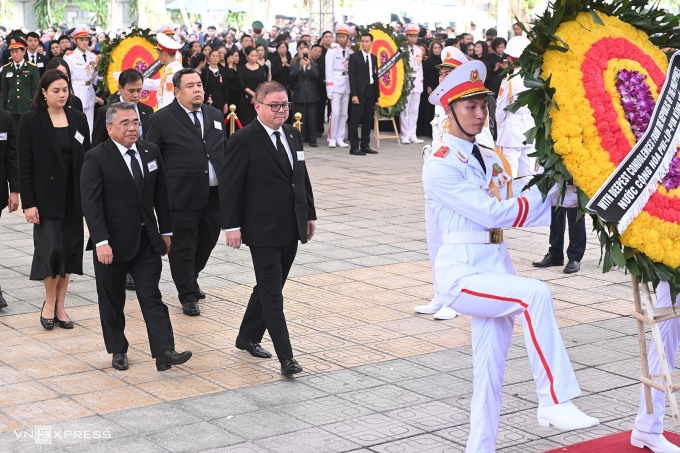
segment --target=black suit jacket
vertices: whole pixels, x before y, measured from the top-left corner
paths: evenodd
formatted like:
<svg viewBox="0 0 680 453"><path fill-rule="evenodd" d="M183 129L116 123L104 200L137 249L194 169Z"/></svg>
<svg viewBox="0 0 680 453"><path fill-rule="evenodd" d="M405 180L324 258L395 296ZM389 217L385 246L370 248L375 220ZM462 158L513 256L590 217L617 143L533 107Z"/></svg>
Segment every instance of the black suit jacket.
<svg viewBox="0 0 680 453"><path fill-rule="evenodd" d="M92 146L95 146L107 140L109 137L106 127L106 112L110 105L100 107L97 111L96 117L94 121L92 133ZM146 135L146 130L150 116L154 113L153 108L146 105L146 104L139 102L137 105L140 117L142 133Z"/></svg>
<svg viewBox="0 0 680 453"><path fill-rule="evenodd" d="M170 104L151 115L145 135L146 140L158 145L163 156L171 210L202 209L207 206L209 198L209 162L213 165L219 184L223 184L220 172L225 160L225 134L223 128L223 113L205 103L202 108L204 123L204 136L201 137L192 120L176 99Z"/></svg>
<svg viewBox="0 0 680 453"><path fill-rule="evenodd" d="M113 251L114 261L123 262L132 260L138 254L141 226L143 222L153 248L158 254L165 254L166 247L160 233L172 233L172 224L162 159L157 145L141 140L137 141L136 146L143 163L142 168L144 179L141 192L137 190L133 177L122 155L111 138L94 147L86 154L81 174L82 205L90 236L88 248L107 239Z"/></svg>
<svg viewBox="0 0 680 453"><path fill-rule="evenodd" d="M44 75L45 70L45 66L47 65L49 59L44 55L39 53L36 54L36 59L35 63L38 69L40 76ZM30 61L30 59L28 53L29 52L25 52L24 59L26 61Z"/></svg>
<svg viewBox="0 0 680 453"><path fill-rule="evenodd" d="M37 207L41 218L64 219L66 202L66 175L61 151L54 146L55 130L46 109L39 110L31 110L23 114L19 125L18 138L19 175L22 209ZM80 173L82 166L84 153L90 149L90 132L85 114L67 107L65 111L67 116L72 146L75 204L78 216L82 216L80 197ZM76 134L82 142L76 139Z"/></svg>
<svg viewBox="0 0 680 453"><path fill-rule="evenodd" d="M350 86L350 96L358 96L361 103L363 97L367 95L366 90L370 89L373 90L374 98L376 102L379 97L379 90L377 72L377 59L372 53L370 56L372 64L373 84L369 84L370 80L367 66L362 52L358 51L350 55L348 65L348 74Z"/></svg>
<svg viewBox="0 0 680 453"><path fill-rule="evenodd" d="M269 247L278 247L287 245L297 238L303 243L307 242L307 220L317 220L312 189L305 162L297 153L302 151L302 139L298 130L287 124L283 124L283 131L290 146L294 163L294 170L285 167L277 155L278 151L261 123L257 120L234 133L228 141L225 165L221 168L224 182L220 184L220 198L222 225L223 229L241 227L242 241L250 246Z"/></svg>
<svg viewBox="0 0 680 453"><path fill-rule="evenodd" d="M290 77L292 92L292 101L295 103L310 103L319 101L318 80L320 75L318 65L313 60L311 67L304 71L300 69L300 60L296 60L291 66Z"/></svg>
<svg viewBox="0 0 680 453"><path fill-rule="evenodd" d="M4 110L0 110L0 211L7 206L8 197L10 192L19 192L18 158L16 134L10 113Z"/></svg>

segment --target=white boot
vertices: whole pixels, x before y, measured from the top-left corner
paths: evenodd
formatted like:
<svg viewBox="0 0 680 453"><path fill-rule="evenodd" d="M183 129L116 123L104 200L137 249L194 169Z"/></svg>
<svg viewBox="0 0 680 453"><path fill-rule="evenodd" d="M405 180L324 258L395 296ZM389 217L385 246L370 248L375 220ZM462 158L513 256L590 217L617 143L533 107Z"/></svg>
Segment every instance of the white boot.
<svg viewBox="0 0 680 453"><path fill-rule="evenodd" d="M441 307L441 304L436 302L436 296L435 296L428 305L422 305L414 307L415 312L421 314L433 314L437 312Z"/></svg>
<svg viewBox="0 0 680 453"><path fill-rule="evenodd" d="M648 448L655 453L676 453L680 452L680 448L666 439L662 434L646 433L633 428L630 440L631 445L638 448Z"/></svg>
<svg viewBox="0 0 680 453"><path fill-rule="evenodd" d="M456 318L459 314L459 313L454 310L450 307L443 307L437 311L433 316L434 319L439 320L448 320Z"/></svg>
<svg viewBox="0 0 680 453"><path fill-rule="evenodd" d="M548 406L539 406L537 412L538 423L540 426L547 427L551 425L562 430L573 430L593 427L599 425L599 420L593 417L588 416L576 407L571 401Z"/></svg>

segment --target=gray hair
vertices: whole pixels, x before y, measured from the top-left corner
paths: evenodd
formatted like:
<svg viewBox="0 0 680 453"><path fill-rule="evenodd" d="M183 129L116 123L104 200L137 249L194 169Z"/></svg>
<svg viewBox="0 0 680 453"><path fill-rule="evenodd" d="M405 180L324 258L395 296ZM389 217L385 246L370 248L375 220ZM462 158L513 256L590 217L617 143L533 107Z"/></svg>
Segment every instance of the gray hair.
<svg viewBox="0 0 680 453"><path fill-rule="evenodd" d="M106 116L105 120L107 125L112 124L116 115L119 111L128 110L136 110L136 104L132 102L118 102L110 105L106 112Z"/></svg>

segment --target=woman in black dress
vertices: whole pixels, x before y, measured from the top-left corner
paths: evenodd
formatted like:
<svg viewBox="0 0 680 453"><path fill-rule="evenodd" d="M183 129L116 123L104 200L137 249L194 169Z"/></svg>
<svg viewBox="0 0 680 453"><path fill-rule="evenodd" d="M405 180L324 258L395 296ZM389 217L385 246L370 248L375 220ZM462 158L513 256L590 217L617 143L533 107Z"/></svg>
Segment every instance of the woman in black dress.
<svg viewBox="0 0 680 453"><path fill-rule="evenodd" d="M290 100L291 94L291 86L290 75L292 59L288 50L288 45L284 40L276 44L276 52L271 57L271 68L272 76L271 80L277 81L286 88Z"/></svg>
<svg viewBox="0 0 680 453"><path fill-rule="evenodd" d="M441 53L443 48L442 42L434 40L430 43L429 50L429 57L422 62L424 89L421 95L421 99L417 124L417 135L431 137L432 135L432 127L431 123L434 117L434 107L428 100L429 96L439 83L439 69L436 67L442 63Z"/></svg>
<svg viewBox="0 0 680 453"><path fill-rule="evenodd" d="M227 84L227 77L225 69L219 63L220 56L218 50L213 50L210 54L208 62L201 74L201 79L203 83L204 91L204 98L206 103L226 114L228 113L228 106L227 101L228 97Z"/></svg>
<svg viewBox="0 0 680 453"><path fill-rule="evenodd" d="M267 81L267 75L263 67L257 62L258 56L255 47L250 46L245 49L247 60L246 64L240 67L238 71L238 76L239 86L241 91L238 109L236 113L243 127L249 124L255 119L256 115L255 110L253 105L254 101L255 90L260 83Z"/></svg>
<svg viewBox="0 0 680 453"><path fill-rule="evenodd" d="M494 92L496 97L498 96L498 92L503 79L502 71L508 67L508 55L504 53L507 42L504 38L497 37L492 42L491 47L493 51L486 59L487 71L487 77L484 85L490 90Z"/></svg>
<svg viewBox="0 0 680 453"><path fill-rule="evenodd" d="M65 74L57 70L47 70L40 80L33 102L33 109L22 115L18 133L18 149L22 206L28 223L33 224L34 251L30 280L44 280L45 299L39 320L45 329L51 330L56 323L60 328L71 329L73 324L65 310L65 298L71 273L82 275L83 243L84 231L80 195L80 173L85 152L90 148L90 132L85 114L67 107L70 95L68 80Z"/></svg>
<svg viewBox="0 0 680 453"><path fill-rule="evenodd" d="M239 58L237 49L227 50L225 58L226 65L225 69L226 77L226 83L228 91L227 100L227 104L238 106L240 89L237 75Z"/></svg>
<svg viewBox="0 0 680 453"><path fill-rule="evenodd" d="M60 57L52 57L45 67L46 71L50 69L56 69L60 71L66 75L68 79L69 90L70 94L67 106L81 112L83 112L82 102L74 93L71 82L71 75L69 65Z"/></svg>

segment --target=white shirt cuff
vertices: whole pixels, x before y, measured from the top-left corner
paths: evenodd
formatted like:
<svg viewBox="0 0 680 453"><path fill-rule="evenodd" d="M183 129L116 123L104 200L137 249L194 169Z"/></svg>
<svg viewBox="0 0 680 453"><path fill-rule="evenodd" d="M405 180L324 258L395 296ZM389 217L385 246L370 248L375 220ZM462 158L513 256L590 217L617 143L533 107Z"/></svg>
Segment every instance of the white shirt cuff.
<svg viewBox="0 0 680 453"><path fill-rule="evenodd" d="M223 229L224 232L239 231L240 231L240 227L236 227L236 228Z"/></svg>
<svg viewBox="0 0 680 453"><path fill-rule="evenodd" d="M103 245L107 245L108 244L108 240L106 240L96 243L96 247L99 247Z"/></svg>

